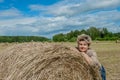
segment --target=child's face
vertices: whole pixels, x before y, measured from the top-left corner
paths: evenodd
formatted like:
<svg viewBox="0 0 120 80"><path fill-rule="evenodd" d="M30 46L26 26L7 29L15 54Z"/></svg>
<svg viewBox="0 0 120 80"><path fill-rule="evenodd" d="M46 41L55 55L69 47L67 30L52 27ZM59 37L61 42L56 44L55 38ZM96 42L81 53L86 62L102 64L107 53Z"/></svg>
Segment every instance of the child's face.
<svg viewBox="0 0 120 80"><path fill-rule="evenodd" d="M79 50L82 52L86 52L87 51L89 47L87 42L85 41L79 41L78 46Z"/></svg>

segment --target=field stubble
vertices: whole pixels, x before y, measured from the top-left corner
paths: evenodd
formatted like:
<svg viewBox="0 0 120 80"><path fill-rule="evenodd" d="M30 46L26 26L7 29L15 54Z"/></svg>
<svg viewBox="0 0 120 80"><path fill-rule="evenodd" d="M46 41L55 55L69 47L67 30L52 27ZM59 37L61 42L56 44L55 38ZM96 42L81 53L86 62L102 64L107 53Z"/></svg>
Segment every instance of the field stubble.
<svg viewBox="0 0 120 80"><path fill-rule="evenodd" d="M102 42L100 43L94 43L92 46L96 51L100 62L105 66L107 74L107 80L120 80L120 43L110 42Z"/></svg>

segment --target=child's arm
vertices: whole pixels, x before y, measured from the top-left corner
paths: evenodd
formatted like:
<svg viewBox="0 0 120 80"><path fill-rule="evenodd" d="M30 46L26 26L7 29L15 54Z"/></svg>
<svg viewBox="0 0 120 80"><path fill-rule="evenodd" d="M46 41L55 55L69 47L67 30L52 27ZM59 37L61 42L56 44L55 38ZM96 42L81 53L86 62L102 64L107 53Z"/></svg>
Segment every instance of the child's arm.
<svg viewBox="0 0 120 80"><path fill-rule="evenodd" d="M88 64L92 65L92 60L86 53L82 52L82 54L85 59L88 63Z"/></svg>
<svg viewBox="0 0 120 80"><path fill-rule="evenodd" d="M88 50L86 54L92 59L91 64L92 65L94 65L100 67L101 65L98 59L96 52L93 50Z"/></svg>

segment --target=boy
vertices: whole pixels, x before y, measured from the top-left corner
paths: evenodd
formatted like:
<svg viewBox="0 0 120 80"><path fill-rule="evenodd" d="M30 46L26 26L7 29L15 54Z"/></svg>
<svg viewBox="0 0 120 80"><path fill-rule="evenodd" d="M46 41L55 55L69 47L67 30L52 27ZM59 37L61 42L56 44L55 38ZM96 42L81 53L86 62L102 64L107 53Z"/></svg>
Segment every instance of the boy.
<svg viewBox="0 0 120 80"><path fill-rule="evenodd" d="M96 52L94 50L90 49L90 47L91 41L92 41L90 36L85 34L81 34L83 35L79 35L77 39L77 45L78 43L77 47L78 51L82 52L84 53L82 53L84 58L85 58L88 63L89 64L93 66L97 66L100 70L101 75L102 79L102 80L106 80L106 75L104 67L101 65L97 58Z"/></svg>

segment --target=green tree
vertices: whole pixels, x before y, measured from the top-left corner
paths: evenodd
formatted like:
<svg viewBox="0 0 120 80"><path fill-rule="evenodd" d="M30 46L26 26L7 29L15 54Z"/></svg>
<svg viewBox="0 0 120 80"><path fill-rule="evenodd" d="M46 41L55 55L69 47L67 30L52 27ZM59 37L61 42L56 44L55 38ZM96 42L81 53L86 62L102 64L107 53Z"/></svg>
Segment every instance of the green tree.
<svg viewBox="0 0 120 80"><path fill-rule="evenodd" d="M95 40L98 36L99 38L100 33L99 35L99 30L95 27L89 27L91 28L87 29L87 34L90 35L93 40Z"/></svg>
<svg viewBox="0 0 120 80"><path fill-rule="evenodd" d="M65 35L62 33L58 34L57 34L53 36L53 41L58 42L65 41Z"/></svg>

